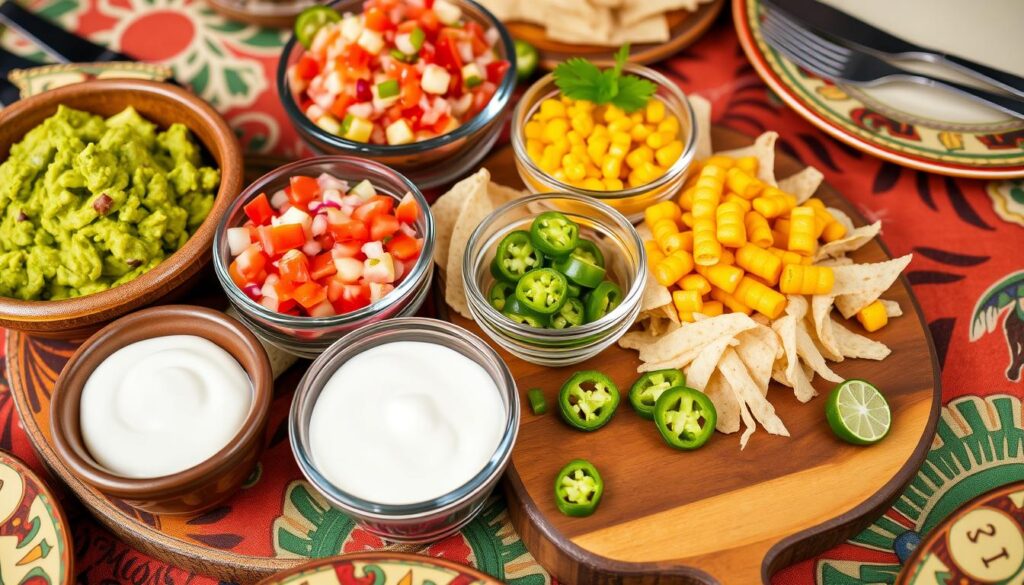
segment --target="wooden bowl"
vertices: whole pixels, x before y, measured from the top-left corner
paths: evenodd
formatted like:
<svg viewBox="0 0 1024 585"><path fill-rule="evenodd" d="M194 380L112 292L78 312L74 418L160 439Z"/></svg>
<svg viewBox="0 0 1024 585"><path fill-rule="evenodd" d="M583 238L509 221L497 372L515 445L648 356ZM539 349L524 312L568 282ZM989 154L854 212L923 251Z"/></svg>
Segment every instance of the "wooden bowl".
<svg viewBox="0 0 1024 585"><path fill-rule="evenodd" d="M108 117L132 105L142 116L164 128L177 121L185 124L205 148L206 152L221 170L221 181L211 212L183 247L150 271L127 283L101 292L70 299L47 301L24 301L0 296L0 326L50 338L83 339L110 321L140 307L175 299L188 289L198 274L210 261L213 237L218 222L243 185L243 162L241 148L233 132L222 117L208 104L188 91L173 85L142 80L114 79L89 81L59 88L22 100L0 111L0 161L7 159L11 146L21 140L25 134L53 114L60 104Z"/></svg>
<svg viewBox="0 0 1024 585"><path fill-rule="evenodd" d="M121 499L130 506L156 514L189 514L209 509L231 496L243 483L257 463L265 445L265 429L273 394L273 377L268 357L262 345L250 331L234 319L219 311L189 305L169 305L141 310L113 322L95 334L76 350L64 368L54 387L51 401L50 420L54 449L58 458L80 479L107 497ZM167 335L194 335L210 340L232 355L249 375L253 392L252 405L237 434L224 448L202 463L177 473L156 478L136 479L114 475L99 465L90 454L81 435L80 420L80 400L85 384L96 367L114 352L130 344L143 340Z"/></svg>

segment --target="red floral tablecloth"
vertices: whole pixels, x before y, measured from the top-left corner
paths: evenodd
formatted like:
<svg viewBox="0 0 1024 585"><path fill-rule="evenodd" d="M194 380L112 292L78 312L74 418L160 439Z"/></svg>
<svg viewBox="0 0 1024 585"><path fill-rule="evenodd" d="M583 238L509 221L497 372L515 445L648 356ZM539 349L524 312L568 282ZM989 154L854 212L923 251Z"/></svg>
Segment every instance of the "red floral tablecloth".
<svg viewBox="0 0 1024 585"><path fill-rule="evenodd" d="M885 163L832 140L783 106L767 89L745 59L726 13L707 36L684 52L659 65L686 90L713 101L714 122L753 135L770 128L781 132L780 148L804 162L815 166L870 219L884 220L883 238L894 254L915 253L907 275L921 303L942 365L944 407L936 441L919 475L892 509L859 536L815 558L784 570L773 579L777 584L828 584L890 583L919 539L966 500L995 487L1024 478L1024 413L1021 405L1024 356L1024 213L1024 181L986 183L931 175ZM188 0L36 0L31 8L71 29L135 57L172 66L176 76L224 113L250 152L296 157L305 151L279 105L274 77L284 34L226 21L199 2ZM72 502L66 502L73 526L78 583L215 583L137 552L115 538ZM9 450L43 473L19 422L6 383L0 383L0 449ZM26 55L35 50L7 31L0 44ZM550 580L542 571L524 571L510 583L541 583ZM996 313L984 309L986 298L1005 309ZM462 560L488 566L465 550Z"/></svg>

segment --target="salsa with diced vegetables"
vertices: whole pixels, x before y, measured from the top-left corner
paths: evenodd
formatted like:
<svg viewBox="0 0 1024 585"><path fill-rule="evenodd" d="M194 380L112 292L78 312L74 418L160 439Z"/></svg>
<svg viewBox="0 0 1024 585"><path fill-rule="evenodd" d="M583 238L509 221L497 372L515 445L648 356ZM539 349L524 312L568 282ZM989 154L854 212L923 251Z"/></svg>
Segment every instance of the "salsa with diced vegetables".
<svg viewBox="0 0 1024 585"><path fill-rule="evenodd" d="M485 108L510 68L510 61L501 58L495 48L501 34L463 16L461 8L449 0L365 0L362 13L340 15L329 7L315 6L304 11L296 21L296 37L306 50L288 72L289 84L300 109L314 123L326 131L346 139L364 143L398 145L422 141L451 132Z"/></svg>
<svg viewBox="0 0 1024 585"><path fill-rule="evenodd" d="M226 236L231 260L228 271L233 282L248 296L271 311L299 316L324 317L348 313L366 307L391 292L413 268L423 247L423 239L414 226L422 211L413 194L407 193L399 202L387 195L380 195L369 181L363 180L350 188L349 183L326 173L316 177L292 175L288 186L269 197L262 192L243 207L248 219L244 225L227 229Z"/></svg>

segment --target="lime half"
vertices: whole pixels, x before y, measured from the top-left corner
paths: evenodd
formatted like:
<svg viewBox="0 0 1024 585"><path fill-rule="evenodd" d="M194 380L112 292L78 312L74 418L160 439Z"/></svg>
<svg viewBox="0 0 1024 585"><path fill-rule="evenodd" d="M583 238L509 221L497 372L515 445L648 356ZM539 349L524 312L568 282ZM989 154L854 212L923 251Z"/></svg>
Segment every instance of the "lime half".
<svg viewBox="0 0 1024 585"><path fill-rule="evenodd" d="M889 405L880 391L873 385L863 380L851 379L837 385L829 395L826 405L826 414L829 424L836 435L843 440L852 444L863 445L873 444L882 440L890 430L892 417Z"/></svg>

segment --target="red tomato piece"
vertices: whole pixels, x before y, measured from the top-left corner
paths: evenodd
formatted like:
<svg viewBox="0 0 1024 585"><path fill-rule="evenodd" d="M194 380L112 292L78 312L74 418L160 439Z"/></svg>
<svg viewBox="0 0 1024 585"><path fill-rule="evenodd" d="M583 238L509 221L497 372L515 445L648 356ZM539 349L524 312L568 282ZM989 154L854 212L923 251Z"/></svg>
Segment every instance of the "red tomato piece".
<svg viewBox="0 0 1024 585"><path fill-rule="evenodd" d="M386 243L386 251L396 258L403 261L413 259L419 255L423 245L422 239L411 237L404 233L399 231Z"/></svg>
<svg viewBox="0 0 1024 585"><path fill-rule="evenodd" d="M232 261L228 269L228 273L231 279L236 286L241 289L247 284L245 277L243 277L239 271L237 261Z"/></svg>
<svg viewBox="0 0 1024 585"><path fill-rule="evenodd" d="M485 68L488 81L499 86L510 67L510 63L505 60L498 60L487 64Z"/></svg>
<svg viewBox="0 0 1024 585"><path fill-rule="evenodd" d="M353 98L348 94L341 94L329 108L329 112L339 120L343 119L346 115L348 107L354 102Z"/></svg>
<svg viewBox="0 0 1024 585"><path fill-rule="evenodd" d="M309 309L317 305L327 299L326 288L315 282L306 282L295 288L293 295L294 299L304 308Z"/></svg>
<svg viewBox="0 0 1024 585"><path fill-rule="evenodd" d="M285 224L271 227L271 238L273 250L277 253L282 253L288 250L302 247L307 241L302 225L298 224Z"/></svg>
<svg viewBox="0 0 1024 585"><path fill-rule="evenodd" d="M273 243L273 226L264 225L257 227L255 240L258 241L264 253L271 257L278 255L275 250Z"/></svg>
<svg viewBox="0 0 1024 585"><path fill-rule="evenodd" d="M364 256L361 249L364 242L357 240L346 240L342 241L336 242L332 249L332 256L340 258L354 258L362 260Z"/></svg>
<svg viewBox="0 0 1024 585"><path fill-rule="evenodd" d="M304 283L310 280L309 267L309 259L305 254L297 250L289 250L278 262L279 275L282 279L295 284Z"/></svg>
<svg viewBox="0 0 1024 585"><path fill-rule="evenodd" d="M236 267L237 272L248 282L253 282L266 265L267 261L267 257L263 253L258 245L253 244L248 247L240 254L235 259L233 263Z"/></svg>
<svg viewBox="0 0 1024 585"><path fill-rule="evenodd" d="M378 7L366 8L363 13L365 25L368 29L380 32L384 31L392 27L393 25L385 11Z"/></svg>
<svg viewBox="0 0 1024 585"><path fill-rule="evenodd" d="M370 238L374 241L380 241L398 232L400 225L398 219L394 216L390 214L380 214L374 216L371 221L370 232Z"/></svg>
<svg viewBox="0 0 1024 585"><path fill-rule="evenodd" d="M419 23L424 30L429 35L436 35L441 28L441 24L436 14L431 8L423 11L419 18Z"/></svg>
<svg viewBox="0 0 1024 585"><path fill-rule="evenodd" d="M422 97L423 93L419 80L415 78L411 78L402 84L401 89L401 104L403 109L407 109L418 105Z"/></svg>
<svg viewBox="0 0 1024 585"><path fill-rule="evenodd" d="M314 280L319 281L336 273L336 269L331 252L323 252L314 258L310 267L310 277Z"/></svg>
<svg viewBox="0 0 1024 585"><path fill-rule="evenodd" d="M339 314L352 312L367 306L370 304L370 290L368 284L340 284L335 285L338 299L332 302Z"/></svg>
<svg viewBox="0 0 1024 585"><path fill-rule="evenodd" d="M270 219L275 216L275 212L271 206L265 193L261 193L256 197L245 205L243 209L245 213L255 225L264 225L269 223Z"/></svg>
<svg viewBox="0 0 1024 585"><path fill-rule="evenodd" d="M305 209L309 202L320 196L321 192L318 181L314 177L302 176L294 176L290 178L289 189L286 190L289 200L295 205Z"/></svg>
<svg viewBox="0 0 1024 585"><path fill-rule="evenodd" d="M369 237L369 231L364 221L347 216L339 210L331 208L327 210L328 230L334 237L337 242L352 240L363 242L367 241Z"/></svg>
<svg viewBox="0 0 1024 585"><path fill-rule="evenodd" d="M321 68L317 60L307 53L308 54L303 54L295 66L296 75L301 79L306 80L310 80L316 77L319 73Z"/></svg>
<svg viewBox="0 0 1024 585"><path fill-rule="evenodd" d="M391 213L394 205L394 199L388 196L377 195L371 198L365 203L356 208L352 214L352 218L359 221L366 222L371 221L374 216Z"/></svg>
<svg viewBox="0 0 1024 585"><path fill-rule="evenodd" d="M415 198L411 193L407 193L400 201L395 211L395 215L400 222L410 224L416 223L420 216L420 208Z"/></svg>
<svg viewBox="0 0 1024 585"><path fill-rule="evenodd" d="M472 46L474 55L477 56L484 54L489 49L489 45L486 39L483 27L475 21L470 20L466 22L464 30L465 30Z"/></svg>

